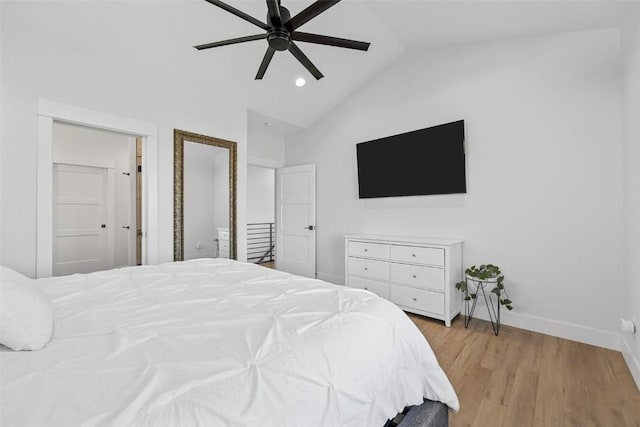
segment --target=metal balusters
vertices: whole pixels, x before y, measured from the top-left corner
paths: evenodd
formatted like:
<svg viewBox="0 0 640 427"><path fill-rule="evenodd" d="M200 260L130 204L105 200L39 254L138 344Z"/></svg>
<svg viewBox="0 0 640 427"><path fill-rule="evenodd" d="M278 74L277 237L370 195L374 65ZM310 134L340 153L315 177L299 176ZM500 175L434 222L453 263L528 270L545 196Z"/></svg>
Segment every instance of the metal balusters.
<svg viewBox="0 0 640 427"><path fill-rule="evenodd" d="M251 223L247 225L247 256L248 262L259 263L275 261L275 223Z"/></svg>

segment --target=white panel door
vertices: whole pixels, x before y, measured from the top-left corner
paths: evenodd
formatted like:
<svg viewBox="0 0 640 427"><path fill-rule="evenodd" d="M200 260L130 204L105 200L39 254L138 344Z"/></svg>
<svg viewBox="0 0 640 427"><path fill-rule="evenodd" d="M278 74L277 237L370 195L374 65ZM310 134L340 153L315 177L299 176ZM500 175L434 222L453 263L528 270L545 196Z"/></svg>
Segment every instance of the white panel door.
<svg viewBox="0 0 640 427"><path fill-rule="evenodd" d="M316 269L315 246L315 165L304 165L302 166L288 167L277 169L276 174L276 269L307 277L315 278Z"/></svg>
<svg viewBox="0 0 640 427"><path fill-rule="evenodd" d="M107 190L108 176L106 168L54 164L53 210L53 275L56 276L104 270L108 268L107 203Z"/></svg>

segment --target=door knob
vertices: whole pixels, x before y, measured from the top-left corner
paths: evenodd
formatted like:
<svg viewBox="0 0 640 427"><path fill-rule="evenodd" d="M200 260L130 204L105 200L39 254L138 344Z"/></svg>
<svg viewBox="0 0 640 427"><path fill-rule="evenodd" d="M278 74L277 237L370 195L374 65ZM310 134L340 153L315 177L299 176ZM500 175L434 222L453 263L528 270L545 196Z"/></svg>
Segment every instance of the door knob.
<svg viewBox="0 0 640 427"><path fill-rule="evenodd" d="M101 224L101 228L104 228L102 229L106 228L106 224Z"/></svg>
<svg viewBox="0 0 640 427"><path fill-rule="evenodd" d="M130 229L130 226L122 226L123 229Z"/></svg>
<svg viewBox="0 0 640 427"><path fill-rule="evenodd" d="M310 225L306 227L304 228L312 231L314 230L314 226L312 225Z"/></svg>

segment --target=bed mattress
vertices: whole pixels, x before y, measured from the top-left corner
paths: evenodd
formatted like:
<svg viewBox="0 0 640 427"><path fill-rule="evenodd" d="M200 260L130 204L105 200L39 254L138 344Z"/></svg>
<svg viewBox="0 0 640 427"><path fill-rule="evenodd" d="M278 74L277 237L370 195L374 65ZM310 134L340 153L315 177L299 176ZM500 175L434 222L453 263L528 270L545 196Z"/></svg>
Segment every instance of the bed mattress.
<svg viewBox="0 0 640 427"><path fill-rule="evenodd" d="M371 293L230 260L204 259L37 280L38 284L52 300L54 309L54 336L43 350L31 352L0 351L1 410L1 426L88 426L92 425L193 426L381 426L406 406L423 403L423 398L442 402L457 411L457 396L422 334L399 308Z"/></svg>

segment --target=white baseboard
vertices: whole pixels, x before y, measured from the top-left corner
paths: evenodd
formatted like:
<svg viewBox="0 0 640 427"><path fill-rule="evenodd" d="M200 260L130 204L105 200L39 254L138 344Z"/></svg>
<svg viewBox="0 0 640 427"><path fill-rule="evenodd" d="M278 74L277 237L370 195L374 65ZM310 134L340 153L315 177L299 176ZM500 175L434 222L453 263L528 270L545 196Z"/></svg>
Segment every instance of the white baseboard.
<svg viewBox="0 0 640 427"><path fill-rule="evenodd" d="M596 346L622 352L624 359L630 370L636 384L640 390L640 355L635 355L628 337L620 333L602 330L565 322L518 313L501 310L501 324L507 325L535 332ZM316 277L321 280L336 284L344 285L344 277L322 272L317 272ZM487 312L480 310L473 316L483 320L489 320Z"/></svg>
<svg viewBox="0 0 640 427"><path fill-rule="evenodd" d="M621 333L602 330L565 322L534 316L519 313L505 310L501 310L501 324L507 325L527 330L587 344L605 348L617 351L621 351L623 347ZM317 272L317 278L331 283L344 285L344 276L339 276L323 272ZM480 309L473 316L485 320L489 320L487 312ZM636 365L634 366L638 369L637 359L634 358ZM638 382L637 378L634 373L634 379Z"/></svg>
<svg viewBox="0 0 640 427"><path fill-rule="evenodd" d="M338 276L333 274L321 272L317 272L316 274L316 278L327 282L339 285L344 285L344 276Z"/></svg>
<svg viewBox="0 0 640 427"><path fill-rule="evenodd" d="M634 354L633 347L630 343L628 335L622 335L622 347L621 351L626 362L639 390L640 388L640 362L639 355Z"/></svg>
<svg viewBox="0 0 640 427"><path fill-rule="evenodd" d="M617 351L621 351L621 334L619 333L596 329L575 324L512 312L504 313L508 310L501 310L501 324L512 326L531 331L601 347ZM476 312L473 316L485 320L489 320L486 312Z"/></svg>

